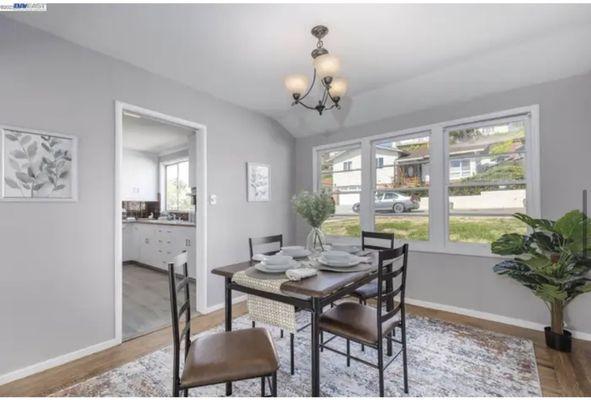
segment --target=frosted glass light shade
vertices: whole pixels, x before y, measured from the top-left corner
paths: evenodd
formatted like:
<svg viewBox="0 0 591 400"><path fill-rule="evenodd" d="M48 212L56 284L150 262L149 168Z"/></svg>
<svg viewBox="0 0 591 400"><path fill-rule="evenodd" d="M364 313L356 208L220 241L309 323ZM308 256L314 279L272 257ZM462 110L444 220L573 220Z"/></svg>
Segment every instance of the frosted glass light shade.
<svg viewBox="0 0 591 400"><path fill-rule="evenodd" d="M332 98L341 98L346 93L347 89L347 81L343 78L336 78L331 82L329 92Z"/></svg>
<svg viewBox="0 0 591 400"><path fill-rule="evenodd" d="M340 69L340 62L338 58L330 54L324 54L314 59L314 66L319 77L323 79L327 77L333 77L337 75Z"/></svg>
<svg viewBox="0 0 591 400"><path fill-rule="evenodd" d="M306 92L308 88L308 80L307 76L300 74L294 74L286 77L284 81L286 87L289 92L293 95L295 94L300 95Z"/></svg>

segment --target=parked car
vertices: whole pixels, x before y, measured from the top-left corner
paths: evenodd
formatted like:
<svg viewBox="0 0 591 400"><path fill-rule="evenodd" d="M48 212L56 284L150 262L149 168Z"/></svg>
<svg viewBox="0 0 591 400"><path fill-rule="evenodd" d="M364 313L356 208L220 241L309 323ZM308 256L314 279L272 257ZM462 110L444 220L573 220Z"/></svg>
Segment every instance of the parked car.
<svg viewBox="0 0 591 400"><path fill-rule="evenodd" d="M397 213L409 212L420 207L420 200L418 196L411 195L407 195L392 191L385 192L379 192L375 194L374 211L387 211ZM360 203L355 203L352 208L355 213L359 213Z"/></svg>

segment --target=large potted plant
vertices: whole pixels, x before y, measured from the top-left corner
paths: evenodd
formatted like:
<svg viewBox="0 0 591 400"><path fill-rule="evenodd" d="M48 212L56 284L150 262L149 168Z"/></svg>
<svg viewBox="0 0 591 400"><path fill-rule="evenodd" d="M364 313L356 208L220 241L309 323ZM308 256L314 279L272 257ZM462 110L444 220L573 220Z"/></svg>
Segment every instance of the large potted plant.
<svg viewBox="0 0 591 400"><path fill-rule="evenodd" d="M562 351L569 352L571 348L571 333L564 329L564 309L574 298L583 293L591 291L591 279L587 278L591 267L591 261L586 252L591 248L591 220L580 211L572 210L557 220L537 219L521 213L514 214L514 217L525 223L531 228L529 233L525 235L514 233L503 235L491 245L492 253L506 256L511 255L516 257L500 262L494 266L494 271L501 275L507 275L516 280L529 289L546 304L551 314L551 326L545 328L546 344L551 348Z"/></svg>
<svg viewBox="0 0 591 400"><path fill-rule="evenodd" d="M330 190L323 189L315 193L304 191L293 197L292 201L295 211L307 221L312 228L307 237L306 246L310 251L319 251L324 250L324 245L327 243L324 235L320 228L323 223L335 212L335 204Z"/></svg>

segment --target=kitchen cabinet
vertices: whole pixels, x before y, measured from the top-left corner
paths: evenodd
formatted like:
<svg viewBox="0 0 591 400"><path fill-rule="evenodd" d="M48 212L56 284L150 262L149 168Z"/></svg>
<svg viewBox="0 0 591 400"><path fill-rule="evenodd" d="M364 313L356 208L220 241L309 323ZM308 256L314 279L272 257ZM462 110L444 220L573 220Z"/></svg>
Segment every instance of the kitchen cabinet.
<svg viewBox="0 0 591 400"><path fill-rule="evenodd" d="M123 152L121 172L122 201L158 201L158 156L154 154L125 149Z"/></svg>
<svg viewBox="0 0 591 400"><path fill-rule="evenodd" d="M189 252L189 275L195 278L195 254L194 247L195 227L189 226L174 226L149 223L134 222L125 224L131 226L128 242L130 249L126 251L125 232L124 235L124 261L126 261L125 257L135 256L134 261L164 270L168 270L168 264L175 256L184 251Z"/></svg>

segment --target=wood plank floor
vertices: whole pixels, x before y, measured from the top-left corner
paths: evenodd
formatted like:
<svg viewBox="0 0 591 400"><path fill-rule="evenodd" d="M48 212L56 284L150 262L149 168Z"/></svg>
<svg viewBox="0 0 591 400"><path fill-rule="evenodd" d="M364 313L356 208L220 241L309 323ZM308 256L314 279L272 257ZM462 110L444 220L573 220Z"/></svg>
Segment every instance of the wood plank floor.
<svg viewBox="0 0 591 400"><path fill-rule="evenodd" d="M547 349L544 343L543 333L531 330L436 310L408 305L410 313L457 323L506 334L523 337L531 340L534 344L540 379L544 396L591 396L591 342L574 340L572 353L566 354ZM75 361L5 385L0 387L0 396L44 396L66 387L127 363L170 344L171 340L171 328L165 328L152 333L126 342L120 345ZM194 317L191 330L195 333L209 329L223 322L224 314L222 309L208 315ZM246 313L245 303L234 306L234 316L237 317Z"/></svg>

